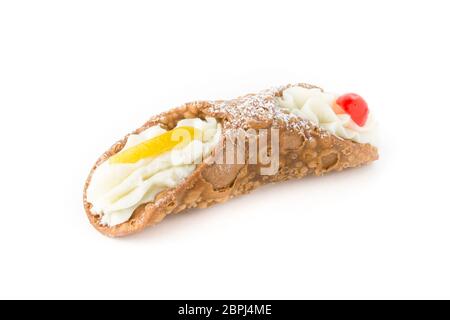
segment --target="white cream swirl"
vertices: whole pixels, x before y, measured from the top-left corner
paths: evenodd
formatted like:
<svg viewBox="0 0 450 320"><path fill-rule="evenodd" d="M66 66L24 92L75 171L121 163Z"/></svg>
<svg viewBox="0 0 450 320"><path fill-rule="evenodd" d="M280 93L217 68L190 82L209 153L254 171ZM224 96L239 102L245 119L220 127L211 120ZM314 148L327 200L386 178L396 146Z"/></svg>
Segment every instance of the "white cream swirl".
<svg viewBox="0 0 450 320"><path fill-rule="evenodd" d="M280 107L286 109L290 112L304 119L306 119L337 136L345 139L349 139L359 143L369 143L376 146L377 138L376 128L377 126L370 111L366 124L361 127L354 122L348 114L336 114L333 107L337 97L335 94L324 92L317 88L313 88L309 89L298 86L294 86L284 90L281 97L277 99Z"/></svg>
<svg viewBox="0 0 450 320"><path fill-rule="evenodd" d="M101 164L94 172L87 193L87 200L93 205L92 212L101 216L101 223L110 226L114 226L129 220L135 209L141 204L153 201L158 193L169 188L176 187L195 170L196 164L201 162L203 158L208 156L220 139L221 125L213 118L206 118L206 121L196 118L194 119L185 119L178 122L177 127L188 126L198 128L202 133L202 139L192 141L184 147L167 152L153 158L145 158L135 163L111 164L108 160ZM126 144L121 152L142 142L160 135L167 131L158 126L153 126L139 134L129 136Z"/></svg>

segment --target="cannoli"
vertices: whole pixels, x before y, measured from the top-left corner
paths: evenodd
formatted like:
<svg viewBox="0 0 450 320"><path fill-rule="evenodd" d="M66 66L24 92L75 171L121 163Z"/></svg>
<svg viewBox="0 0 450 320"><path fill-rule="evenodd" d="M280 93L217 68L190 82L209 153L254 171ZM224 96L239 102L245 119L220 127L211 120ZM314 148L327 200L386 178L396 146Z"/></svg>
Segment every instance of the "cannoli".
<svg viewBox="0 0 450 320"><path fill-rule="evenodd" d="M249 192L258 187L270 183L304 177L311 174L319 176L329 172L365 165L379 158L376 143L376 123L364 99L356 94L335 95L312 85L298 84L274 88L228 100L191 102L151 118L142 126L116 143L98 159L91 171L84 186L83 200L86 213L92 225L99 231L108 236L126 236L158 223L170 214L179 213L191 208L205 208Z"/></svg>

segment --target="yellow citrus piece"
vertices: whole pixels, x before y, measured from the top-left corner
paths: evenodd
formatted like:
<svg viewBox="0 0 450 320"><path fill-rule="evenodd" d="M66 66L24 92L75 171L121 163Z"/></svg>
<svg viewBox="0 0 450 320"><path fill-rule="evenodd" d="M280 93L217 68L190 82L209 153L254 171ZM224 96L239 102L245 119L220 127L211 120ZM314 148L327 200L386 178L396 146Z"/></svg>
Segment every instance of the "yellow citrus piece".
<svg viewBox="0 0 450 320"><path fill-rule="evenodd" d="M186 126L182 126L166 132L158 136L143 142L135 146L129 148L111 157L108 161L112 164L135 163L142 159L149 157L155 157L176 148L186 145L195 139L201 139L202 137L201 133L197 128Z"/></svg>

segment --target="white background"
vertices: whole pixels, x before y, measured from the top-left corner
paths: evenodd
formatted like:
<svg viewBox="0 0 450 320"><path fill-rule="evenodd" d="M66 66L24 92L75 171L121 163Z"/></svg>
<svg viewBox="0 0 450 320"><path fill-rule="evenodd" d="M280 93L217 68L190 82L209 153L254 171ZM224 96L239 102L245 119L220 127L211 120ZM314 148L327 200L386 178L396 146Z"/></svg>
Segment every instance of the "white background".
<svg viewBox="0 0 450 320"><path fill-rule="evenodd" d="M29 1L1 1L0 6L0 85L1 135L0 298L346 298L450 298L450 269L449 162L450 76L449 19L445 1ZM228 98L269 87L298 82L309 82L336 92L354 91L364 96L381 125L380 160L370 166L336 174L268 186L219 206L169 217L160 224L132 237L116 240L102 236L88 222L82 206L82 189L86 176L97 157L119 138L141 125L150 116L190 100Z"/></svg>

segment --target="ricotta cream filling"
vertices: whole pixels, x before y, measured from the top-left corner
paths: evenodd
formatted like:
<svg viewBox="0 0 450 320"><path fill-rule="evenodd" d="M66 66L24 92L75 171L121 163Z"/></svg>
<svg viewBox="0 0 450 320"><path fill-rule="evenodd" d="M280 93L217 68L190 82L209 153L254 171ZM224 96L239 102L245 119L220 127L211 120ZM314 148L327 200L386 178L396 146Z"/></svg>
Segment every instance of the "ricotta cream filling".
<svg viewBox="0 0 450 320"><path fill-rule="evenodd" d="M361 127L354 122L348 114L342 113L337 114L334 110L333 107L337 98L335 94L324 92L317 88L313 88L309 89L298 86L294 86L283 90L282 97L276 98L280 107L304 119L306 119L335 135L344 139L349 139L359 143L369 143L376 146L377 136L377 125L373 118L371 112L369 112L367 122Z"/></svg>
<svg viewBox="0 0 450 320"><path fill-rule="evenodd" d="M193 119L184 119L178 122L177 127L187 126L197 128L201 134L201 139L194 139L182 148L176 148L153 158L145 158L135 163L112 163L105 161L95 170L87 191L87 199L93 206L91 210L94 214L101 216L101 223L110 226L114 226L128 221L136 208L141 204L153 201L158 193L177 186L195 170L197 164L201 163L202 159L208 156L219 141L221 133L221 125L213 118L200 119L196 118ZM143 142L167 132L159 126L154 126L138 134L129 135L125 146L119 153Z"/></svg>

